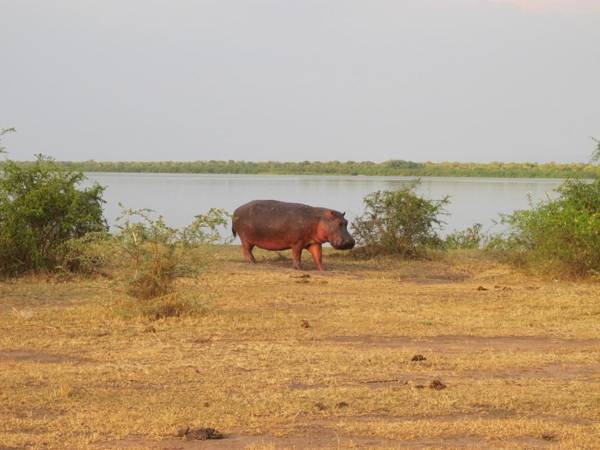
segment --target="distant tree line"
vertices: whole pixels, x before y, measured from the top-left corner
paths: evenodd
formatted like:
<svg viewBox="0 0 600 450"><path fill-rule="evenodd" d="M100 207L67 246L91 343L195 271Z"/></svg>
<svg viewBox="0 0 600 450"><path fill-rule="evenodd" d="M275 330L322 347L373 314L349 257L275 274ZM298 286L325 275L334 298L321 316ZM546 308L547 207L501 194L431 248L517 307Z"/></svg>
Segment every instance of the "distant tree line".
<svg viewBox="0 0 600 450"><path fill-rule="evenodd" d="M561 164L555 163L506 163L500 162L478 163L444 162L438 163L428 162L422 163L400 160L391 160L379 163L367 161L358 162L352 161L343 162L337 161L320 162L318 161L282 162L219 161L215 160L183 162L168 161L152 162L103 162L90 160L82 162L58 162L67 169L88 172L176 173L229 174L315 175L357 175L390 176L486 177L527 178L597 178L598 170L592 165L580 163Z"/></svg>

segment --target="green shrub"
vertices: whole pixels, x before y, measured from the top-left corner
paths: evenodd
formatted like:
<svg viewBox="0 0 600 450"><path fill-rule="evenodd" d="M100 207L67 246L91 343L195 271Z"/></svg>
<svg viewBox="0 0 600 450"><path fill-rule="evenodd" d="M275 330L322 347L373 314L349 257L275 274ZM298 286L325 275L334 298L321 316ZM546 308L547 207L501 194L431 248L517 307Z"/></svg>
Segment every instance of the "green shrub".
<svg viewBox="0 0 600 450"><path fill-rule="evenodd" d="M574 180L567 181L556 190L559 194L558 199L542 201L534 205L528 210L517 211L502 220L509 225L509 230L506 235L495 239L489 246L494 250L500 250L515 262L533 266L549 273L573 276L582 276L600 273L600 179L593 182Z"/></svg>
<svg viewBox="0 0 600 450"><path fill-rule="evenodd" d="M189 247L193 246L209 244L219 242L222 238L218 228L227 225L230 216L224 209L212 208L205 214L197 215L192 223L181 230L178 234L178 238L184 245Z"/></svg>
<svg viewBox="0 0 600 450"><path fill-rule="evenodd" d="M510 228L507 232L494 236L486 248L500 253L512 262L555 275L564 275L577 277L600 274L600 177L592 181L587 181L578 179L565 181L557 190L558 198L545 200L531 205L530 209L518 211L502 217L502 222ZM591 164L600 162L600 141L595 140L596 148L591 159Z"/></svg>
<svg viewBox="0 0 600 450"><path fill-rule="evenodd" d="M100 275L107 276L109 267L113 266L115 259L118 259L118 249L114 244L114 240L108 232L90 232L80 237L68 240L63 245L59 252L59 261L55 269L61 269L66 273L75 273L83 275Z"/></svg>
<svg viewBox="0 0 600 450"><path fill-rule="evenodd" d="M365 212L352 223L352 231L359 247L356 252L370 255L377 254L395 254L405 258L416 258L423 257L429 248L441 248L443 243L437 232L444 222L438 217L445 213L444 208L449 202L448 197L438 200L427 200L420 197L414 192L417 182L407 187L393 191L379 191L369 194L363 199L365 207Z"/></svg>
<svg viewBox="0 0 600 450"><path fill-rule="evenodd" d="M60 262L65 242L82 237L87 233L106 231L106 226L102 209L104 188L97 184L89 188L80 188L84 175L80 172L68 170L57 164L50 158L38 154L35 162L26 166L20 165L12 161L5 161L0 170L0 273L7 275L14 275L30 270L53 270Z"/></svg>
<svg viewBox="0 0 600 450"><path fill-rule="evenodd" d="M118 232L116 238L134 272L128 284L127 293L133 297L144 300L165 296L174 292L174 283L177 277L197 273L203 262L201 257L191 248L221 240L218 227L226 223L227 212L213 208L205 215L198 215L192 224L180 230L168 226L162 216L154 217L152 211L147 209L125 209L118 221Z"/></svg>
<svg viewBox="0 0 600 450"><path fill-rule="evenodd" d="M151 211L146 209L135 210L127 208L118 220L120 231L116 237L128 256L134 271L133 277L128 284L128 294L137 298L146 299L163 296L173 291L173 284L177 274L178 261L177 254L177 230L166 225L162 215L155 219L151 217Z"/></svg>
<svg viewBox="0 0 600 450"><path fill-rule="evenodd" d="M482 224L477 223L472 226L460 231L456 231L446 236L445 243L445 247L448 249L478 249L482 247L486 239L484 234L482 232Z"/></svg>

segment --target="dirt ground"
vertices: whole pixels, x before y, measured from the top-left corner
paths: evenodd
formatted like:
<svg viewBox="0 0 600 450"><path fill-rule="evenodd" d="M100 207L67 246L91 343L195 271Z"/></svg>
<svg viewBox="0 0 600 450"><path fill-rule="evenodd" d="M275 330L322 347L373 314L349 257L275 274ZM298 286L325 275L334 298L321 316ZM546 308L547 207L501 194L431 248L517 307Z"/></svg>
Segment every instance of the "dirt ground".
<svg viewBox="0 0 600 450"><path fill-rule="evenodd" d="M317 273L305 254L305 272L291 271L289 256L257 251L257 265L245 264L237 247L218 248L214 262L198 277L178 280L178 291L201 299L206 310L198 316L157 320L127 319L118 311L125 297L121 284L110 278L67 280L37 276L0 283L0 449L35 448L150 449L545 448L600 448L600 284L553 280L525 275L476 253L454 252L431 261L404 262L391 259L355 260L332 251L325 255L326 273ZM198 440L208 435L198 427L217 429L223 439Z"/></svg>

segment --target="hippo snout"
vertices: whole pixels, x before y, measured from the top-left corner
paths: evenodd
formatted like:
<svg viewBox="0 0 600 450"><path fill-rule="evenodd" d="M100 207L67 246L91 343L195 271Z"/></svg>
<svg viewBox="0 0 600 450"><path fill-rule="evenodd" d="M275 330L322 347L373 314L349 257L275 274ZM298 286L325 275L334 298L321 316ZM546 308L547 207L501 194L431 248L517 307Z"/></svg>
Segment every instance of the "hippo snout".
<svg viewBox="0 0 600 450"><path fill-rule="evenodd" d="M354 248L355 244L355 240L353 238L349 238L351 239L340 241L342 242L336 243L332 243L332 245L335 249L340 250L348 250Z"/></svg>

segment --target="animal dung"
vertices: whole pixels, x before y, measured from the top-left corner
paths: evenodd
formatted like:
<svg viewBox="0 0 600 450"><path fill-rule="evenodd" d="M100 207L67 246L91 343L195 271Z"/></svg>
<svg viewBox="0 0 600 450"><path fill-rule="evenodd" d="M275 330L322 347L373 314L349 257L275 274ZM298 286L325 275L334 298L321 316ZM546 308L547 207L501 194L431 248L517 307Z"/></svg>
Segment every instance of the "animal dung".
<svg viewBox="0 0 600 450"><path fill-rule="evenodd" d="M220 439L224 438L223 434L213 428L209 428L201 427L194 428L187 426L178 429L176 434L178 438L179 437L185 438L189 440L199 440Z"/></svg>
<svg viewBox="0 0 600 450"><path fill-rule="evenodd" d="M436 390L442 390L446 388L447 386L439 380L434 380L430 383L429 388Z"/></svg>

